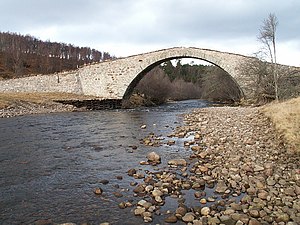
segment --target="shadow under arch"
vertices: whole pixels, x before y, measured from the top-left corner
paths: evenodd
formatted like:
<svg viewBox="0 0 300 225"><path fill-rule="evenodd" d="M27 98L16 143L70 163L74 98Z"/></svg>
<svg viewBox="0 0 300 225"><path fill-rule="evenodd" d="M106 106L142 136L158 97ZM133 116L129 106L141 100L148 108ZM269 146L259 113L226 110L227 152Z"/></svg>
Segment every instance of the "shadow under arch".
<svg viewBox="0 0 300 225"><path fill-rule="evenodd" d="M240 93L240 97L241 99L244 95L243 91L240 86L232 76L223 68L215 63L203 58L188 56L173 56L175 57L170 57L159 60L154 63L153 63L147 67L138 74L136 76L128 86L124 94L122 99L125 100L129 99L138 83L142 80L144 76L154 68L159 65L167 61L175 59L179 59L188 58L202 60L211 64L219 68L227 73L231 79L238 89Z"/></svg>

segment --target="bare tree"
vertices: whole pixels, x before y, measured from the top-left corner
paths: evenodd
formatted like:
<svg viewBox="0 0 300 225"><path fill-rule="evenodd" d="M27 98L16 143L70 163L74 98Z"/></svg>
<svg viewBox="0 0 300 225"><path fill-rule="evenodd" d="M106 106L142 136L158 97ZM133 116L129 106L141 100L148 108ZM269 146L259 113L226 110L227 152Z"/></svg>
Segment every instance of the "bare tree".
<svg viewBox="0 0 300 225"><path fill-rule="evenodd" d="M260 30L259 31L258 39L264 46L264 50L265 50L267 57L268 55L272 64L273 71L274 89L275 95L275 99L278 100L278 78L276 50L276 32L278 24L278 20L275 14L270 13L268 17L267 18L263 20L263 24Z"/></svg>

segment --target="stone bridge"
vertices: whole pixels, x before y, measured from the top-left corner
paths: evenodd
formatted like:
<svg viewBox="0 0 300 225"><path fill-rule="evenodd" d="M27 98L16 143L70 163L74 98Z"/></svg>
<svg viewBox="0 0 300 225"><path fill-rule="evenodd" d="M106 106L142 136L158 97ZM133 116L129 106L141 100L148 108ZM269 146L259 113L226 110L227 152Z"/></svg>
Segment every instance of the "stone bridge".
<svg viewBox="0 0 300 225"><path fill-rule="evenodd" d="M130 95L133 89L146 73L150 71L151 69L165 61L180 58L191 58L202 59L220 67L230 74L244 93L244 89L245 83L240 79L242 75L240 73L238 69L241 62L244 62L247 57L240 55L216 51L206 49L177 47L179 48L172 48L136 55L107 62L87 66L79 69L82 88L83 93L90 95L100 96L102 97L114 99L114 98L121 99Z"/></svg>
<svg viewBox="0 0 300 225"><path fill-rule="evenodd" d="M205 60L225 70L233 79L239 87L245 98L251 90L249 77L243 75L241 68L241 64L246 63L250 60L257 60L256 58L235 54L206 49L194 48L176 47L147 53L135 55L110 61L103 62L87 65L73 71L66 72L49 75L41 75L4 81L0 81L0 92L61 92L72 93L95 96L105 99L120 99L125 98L130 95L133 89L146 73L156 66L167 60L182 58L192 58Z"/></svg>

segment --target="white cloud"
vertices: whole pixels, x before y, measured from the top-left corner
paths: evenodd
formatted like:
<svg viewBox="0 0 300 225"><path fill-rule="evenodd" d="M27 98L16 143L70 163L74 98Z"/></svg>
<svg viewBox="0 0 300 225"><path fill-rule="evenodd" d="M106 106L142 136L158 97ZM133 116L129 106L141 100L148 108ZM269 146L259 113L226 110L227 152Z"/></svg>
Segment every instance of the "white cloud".
<svg viewBox="0 0 300 225"><path fill-rule="evenodd" d="M206 48L249 55L255 52L260 48L256 38L263 19L271 12L275 13L279 19L278 36L278 56L279 62L289 63L293 65L298 65L300 36L300 19L299 15L300 1L296 0L275 1L271 0L254 1L250 0L188 0L115 0L111 1L103 0L66 0L54 2L50 0L28 0L24 1L14 0L0 0L0 18L2 22L0 26L0 31L10 31L33 35L45 40L69 43L81 46L88 46L120 56L124 56L178 46Z"/></svg>

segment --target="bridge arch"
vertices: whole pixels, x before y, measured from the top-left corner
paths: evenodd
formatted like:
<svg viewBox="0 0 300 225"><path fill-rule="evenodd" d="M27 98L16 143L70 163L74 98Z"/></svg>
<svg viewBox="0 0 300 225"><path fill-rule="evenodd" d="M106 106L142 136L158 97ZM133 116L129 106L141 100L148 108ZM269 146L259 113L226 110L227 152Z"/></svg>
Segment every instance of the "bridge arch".
<svg viewBox="0 0 300 225"><path fill-rule="evenodd" d="M133 93L134 89L147 73L151 71L152 69L161 64L170 60L188 58L198 59L204 61L205 61L221 69L227 73L230 77L234 83L238 87L241 94L241 96L243 96L243 92L239 85L234 78L230 75L228 71L225 70L225 69L218 65L213 62L209 61L209 60L197 57L191 57L187 55L182 56L178 55L176 56L175 56L159 60L160 61L153 62L155 63L149 65L138 74L136 75L128 86L123 96L123 99L128 99L131 95Z"/></svg>

